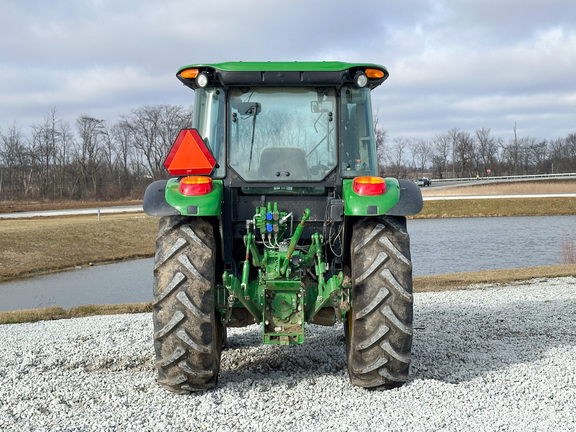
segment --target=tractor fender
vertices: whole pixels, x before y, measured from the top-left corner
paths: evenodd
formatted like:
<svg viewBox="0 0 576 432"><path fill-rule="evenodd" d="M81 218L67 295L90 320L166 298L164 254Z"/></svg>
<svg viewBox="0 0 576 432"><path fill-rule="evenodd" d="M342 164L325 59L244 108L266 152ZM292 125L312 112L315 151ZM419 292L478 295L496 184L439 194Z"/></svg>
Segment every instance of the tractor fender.
<svg viewBox="0 0 576 432"><path fill-rule="evenodd" d="M400 216L407 216L419 214L423 207L423 201L420 189L413 181L404 179L399 180L400 192L400 199L390 210L386 212L387 215Z"/></svg>
<svg viewBox="0 0 576 432"><path fill-rule="evenodd" d="M145 213L151 216L163 216L180 215L179 211L166 202L165 193L167 180L159 180L150 184L146 189L143 200L143 209Z"/></svg>
<svg viewBox="0 0 576 432"><path fill-rule="evenodd" d="M385 178L386 185L384 194L372 195L362 195L355 192L352 179L344 179L343 184L344 214L347 216L377 216L387 214L389 209L396 205L400 197L400 187L397 179L393 178Z"/></svg>
<svg viewBox="0 0 576 432"><path fill-rule="evenodd" d="M177 214L188 216L220 216L224 190L223 185L223 181L218 179L212 181L211 190L205 194L193 195L184 195L179 191L180 181L177 177L168 180L165 186L165 199L168 204L177 211Z"/></svg>

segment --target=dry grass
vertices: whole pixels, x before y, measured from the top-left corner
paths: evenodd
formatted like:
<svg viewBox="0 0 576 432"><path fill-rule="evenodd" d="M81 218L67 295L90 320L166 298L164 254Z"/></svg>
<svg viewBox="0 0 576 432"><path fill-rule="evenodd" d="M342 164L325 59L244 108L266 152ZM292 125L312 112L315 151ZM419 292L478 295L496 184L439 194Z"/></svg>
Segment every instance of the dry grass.
<svg viewBox="0 0 576 432"><path fill-rule="evenodd" d="M515 198L511 199L503 198L480 199L464 200L440 200L424 201L424 206L422 212L413 217L418 219L429 218L474 217L519 216L571 215L576 215L576 198L572 197L565 197L563 198Z"/></svg>
<svg viewBox="0 0 576 432"><path fill-rule="evenodd" d="M30 310L25 310L4 312L0 312L0 324L10 324L39 321L84 317L98 315L106 315L119 314L151 312L152 308L151 303L134 303L130 304L110 305L91 305L81 306L69 309L63 309L59 307L42 308Z"/></svg>
<svg viewBox="0 0 576 432"><path fill-rule="evenodd" d="M576 215L576 198L570 197L552 198L496 198L472 200L439 200L425 201L423 211L414 218L477 217L514 216L572 215ZM559 193L576 193L576 180L551 180L547 181L527 181L491 184L462 186L447 188L422 188L422 194L426 197L441 197L485 195L507 195Z"/></svg>
<svg viewBox="0 0 576 432"><path fill-rule="evenodd" d="M95 215L85 216L0 220L0 281L87 265L153 256L158 219L140 214L115 214L113 215L102 215L100 223Z"/></svg>
<svg viewBox="0 0 576 432"><path fill-rule="evenodd" d="M49 201L0 201L0 213L28 212L35 211L52 210L73 209L96 208L102 208L116 206L142 205L142 200L125 200L123 201L57 201L53 202Z"/></svg>
<svg viewBox="0 0 576 432"><path fill-rule="evenodd" d="M551 278L571 276L576 276L576 264L570 264L568 265L559 265L539 267L484 271L464 273L458 273L417 277L414 278L414 292L420 292L439 291L460 289L478 284L505 284L518 281L523 281L536 278Z"/></svg>

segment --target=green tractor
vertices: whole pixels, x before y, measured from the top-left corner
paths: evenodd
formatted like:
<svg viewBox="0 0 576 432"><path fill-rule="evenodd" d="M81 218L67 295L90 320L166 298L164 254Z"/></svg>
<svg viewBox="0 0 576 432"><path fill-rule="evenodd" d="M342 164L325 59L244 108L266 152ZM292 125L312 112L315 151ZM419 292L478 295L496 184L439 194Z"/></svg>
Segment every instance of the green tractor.
<svg viewBox="0 0 576 432"><path fill-rule="evenodd" d="M184 66L176 77L195 92L193 129L181 130L164 163L173 178L154 182L146 190L143 204L146 214L160 217L155 256L153 316L158 383L172 392L185 393L212 388L217 384L222 350L226 342L227 328L259 324L263 343L280 345L301 344L305 339L305 324L333 325L342 322L345 334L348 371L352 384L368 388L394 388L407 381L411 358L413 306L412 269L405 216L417 214L423 206L420 190L412 181L379 177L370 93L388 77L388 71L381 65L334 62L232 62Z"/></svg>

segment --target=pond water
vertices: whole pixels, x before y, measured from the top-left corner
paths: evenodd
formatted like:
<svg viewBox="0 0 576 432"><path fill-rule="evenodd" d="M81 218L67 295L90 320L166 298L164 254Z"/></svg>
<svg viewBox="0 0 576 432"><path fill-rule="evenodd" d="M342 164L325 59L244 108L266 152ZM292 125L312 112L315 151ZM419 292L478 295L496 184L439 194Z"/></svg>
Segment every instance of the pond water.
<svg viewBox="0 0 576 432"><path fill-rule="evenodd" d="M0 311L27 309L56 306L67 308L88 304L116 304L152 301L153 267L153 260L151 258L85 268L0 284Z"/></svg>
<svg viewBox="0 0 576 432"><path fill-rule="evenodd" d="M540 216L536 217L501 217L479 218L460 218L408 220L408 229L411 239L411 248L414 276L486 270L543 266L563 263L562 242L566 240L576 242L576 216Z"/></svg>
<svg viewBox="0 0 576 432"><path fill-rule="evenodd" d="M540 266L562 264L562 241L566 239L576 242L576 216L541 216L537 217L511 217L408 220L408 228L411 238L411 248L414 276L486 270ZM115 304L137 302L148 302L152 300L153 259L143 259L128 262L91 267L72 271L0 284L0 311L56 306L67 308L87 304Z"/></svg>

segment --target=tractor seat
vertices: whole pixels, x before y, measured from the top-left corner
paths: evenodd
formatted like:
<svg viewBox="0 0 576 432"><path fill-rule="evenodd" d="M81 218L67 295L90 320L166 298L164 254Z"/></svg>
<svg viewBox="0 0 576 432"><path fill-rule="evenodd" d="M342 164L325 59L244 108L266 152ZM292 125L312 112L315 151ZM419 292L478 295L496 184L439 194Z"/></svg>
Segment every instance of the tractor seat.
<svg viewBox="0 0 576 432"><path fill-rule="evenodd" d="M303 149L298 147L293 147L271 146L263 149L260 156L260 163L258 171L258 177L262 180L304 180L309 179L309 171L306 162L306 155Z"/></svg>

